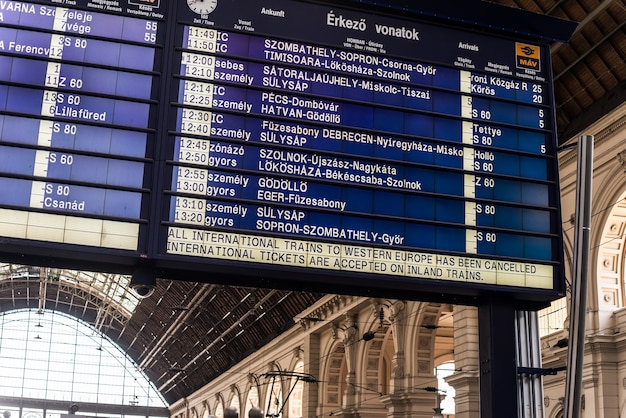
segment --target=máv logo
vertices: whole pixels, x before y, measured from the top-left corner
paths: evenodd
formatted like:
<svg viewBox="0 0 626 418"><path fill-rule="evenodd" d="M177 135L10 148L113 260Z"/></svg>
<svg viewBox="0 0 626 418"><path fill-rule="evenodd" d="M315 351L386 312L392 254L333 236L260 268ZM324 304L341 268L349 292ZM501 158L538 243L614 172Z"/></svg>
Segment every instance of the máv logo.
<svg viewBox="0 0 626 418"><path fill-rule="evenodd" d="M516 64L517 68L527 70L541 71L541 58L540 49L538 46L522 43L516 42Z"/></svg>

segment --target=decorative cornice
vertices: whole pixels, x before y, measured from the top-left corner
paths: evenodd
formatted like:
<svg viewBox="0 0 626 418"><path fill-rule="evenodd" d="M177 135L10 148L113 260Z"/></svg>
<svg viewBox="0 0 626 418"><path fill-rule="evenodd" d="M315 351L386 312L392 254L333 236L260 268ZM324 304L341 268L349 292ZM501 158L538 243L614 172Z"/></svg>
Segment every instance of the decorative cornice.
<svg viewBox="0 0 626 418"><path fill-rule="evenodd" d="M189 405L188 399L184 398L182 401L170 406L169 410L171 415L173 415L177 413L186 409Z"/></svg>
<svg viewBox="0 0 626 418"><path fill-rule="evenodd" d="M333 339L341 339L345 346L347 344L352 344L358 340L357 333L358 335L358 329L357 325L356 316L351 314L346 313L344 319L338 323L334 322L331 324L332 336Z"/></svg>
<svg viewBox="0 0 626 418"><path fill-rule="evenodd" d="M610 139L620 130L626 128L626 115L624 115L619 118L611 122L607 125L600 125L601 121L596 129L600 129L597 133L593 134L596 147L603 142ZM562 154L559 158L560 164L568 164L577 158L577 151L573 149ZM575 142L573 137L571 143ZM590 129L594 129L593 125Z"/></svg>
<svg viewBox="0 0 626 418"><path fill-rule="evenodd" d="M301 315L294 319L301 325L303 329L308 330L314 327L319 323L327 322L334 319L339 314L344 312L345 308L360 298L356 296L338 295L330 295L325 299L319 301L312 307L307 310L303 311Z"/></svg>

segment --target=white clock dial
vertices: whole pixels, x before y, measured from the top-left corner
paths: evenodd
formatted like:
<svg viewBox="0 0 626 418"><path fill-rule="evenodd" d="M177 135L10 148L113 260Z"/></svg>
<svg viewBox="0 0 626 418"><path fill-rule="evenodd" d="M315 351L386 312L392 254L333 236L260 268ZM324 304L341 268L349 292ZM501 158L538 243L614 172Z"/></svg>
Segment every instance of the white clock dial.
<svg viewBox="0 0 626 418"><path fill-rule="evenodd" d="M217 0L187 0L188 5L191 10L198 14L204 15L210 13L216 9L217 5Z"/></svg>

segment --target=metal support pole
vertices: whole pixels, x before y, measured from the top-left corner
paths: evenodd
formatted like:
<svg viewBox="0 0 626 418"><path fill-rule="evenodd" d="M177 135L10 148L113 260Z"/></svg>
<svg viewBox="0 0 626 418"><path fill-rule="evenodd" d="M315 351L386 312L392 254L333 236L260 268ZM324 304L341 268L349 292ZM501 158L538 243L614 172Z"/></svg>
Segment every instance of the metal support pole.
<svg viewBox="0 0 626 418"><path fill-rule="evenodd" d="M518 416L517 377L516 355L515 310L512 301L500 299L488 301L478 307L479 331L480 388L480 404L481 418L514 418Z"/></svg>
<svg viewBox="0 0 626 418"><path fill-rule="evenodd" d="M537 312L524 311L518 311L516 319L516 327L518 339L517 352L518 370L541 370L541 351L539 335L538 315ZM526 418L544 418L542 375L541 373L518 373L518 384L519 388L518 397L519 407L518 416Z"/></svg>
<svg viewBox="0 0 626 418"><path fill-rule="evenodd" d="M592 188L593 166L593 136L586 135L580 137L578 143L578 159L575 220L572 288L569 335L568 356L565 401L565 416L569 418L581 418L582 379L584 356L585 328L588 285L588 278L590 239Z"/></svg>

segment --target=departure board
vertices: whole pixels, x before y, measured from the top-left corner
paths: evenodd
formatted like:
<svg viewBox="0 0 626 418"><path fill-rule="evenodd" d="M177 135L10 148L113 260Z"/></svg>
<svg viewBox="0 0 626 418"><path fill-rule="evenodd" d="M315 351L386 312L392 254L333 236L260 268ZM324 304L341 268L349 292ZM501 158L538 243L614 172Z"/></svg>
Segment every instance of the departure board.
<svg viewBox="0 0 626 418"><path fill-rule="evenodd" d="M0 232L4 237L107 248L140 251L139 234L147 222L145 203L149 194L155 132L157 85L161 64L157 35L163 19L145 19L104 13L113 2L84 2L85 9L68 8L57 2L42 4L12 1L0 3L0 189Z"/></svg>
<svg viewBox="0 0 626 418"><path fill-rule="evenodd" d="M82 248L121 251L133 265L135 259L158 267L160 274L188 269L192 275L218 266L233 275L253 276L261 265L266 272L333 275L367 281L415 283L416 289L432 283L463 288L551 291L562 289L562 246L551 68L548 44L535 40L519 39L463 28L315 2L278 0L179 0L167 3L157 0L67 1L0 2L0 188L0 235L16 240L34 240Z"/></svg>

